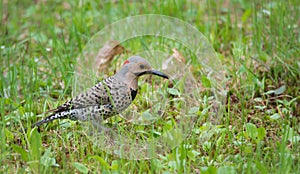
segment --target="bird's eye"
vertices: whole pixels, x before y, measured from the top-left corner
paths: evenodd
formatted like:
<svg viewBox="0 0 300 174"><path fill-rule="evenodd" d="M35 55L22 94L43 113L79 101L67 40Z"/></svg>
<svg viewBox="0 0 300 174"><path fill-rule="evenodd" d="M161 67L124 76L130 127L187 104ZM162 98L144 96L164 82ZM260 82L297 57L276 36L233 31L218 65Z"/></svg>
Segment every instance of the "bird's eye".
<svg viewBox="0 0 300 174"><path fill-rule="evenodd" d="M140 66L141 69L144 69L145 67L142 63Z"/></svg>

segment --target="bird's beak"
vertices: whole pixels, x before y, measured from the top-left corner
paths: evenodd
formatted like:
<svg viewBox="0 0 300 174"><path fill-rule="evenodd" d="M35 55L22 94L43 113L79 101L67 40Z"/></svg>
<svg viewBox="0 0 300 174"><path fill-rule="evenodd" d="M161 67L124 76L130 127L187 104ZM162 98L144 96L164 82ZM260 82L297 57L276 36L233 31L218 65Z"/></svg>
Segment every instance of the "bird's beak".
<svg viewBox="0 0 300 174"><path fill-rule="evenodd" d="M144 73L145 74L151 74L155 75L168 79L169 77L165 74L162 72L155 70L149 70Z"/></svg>

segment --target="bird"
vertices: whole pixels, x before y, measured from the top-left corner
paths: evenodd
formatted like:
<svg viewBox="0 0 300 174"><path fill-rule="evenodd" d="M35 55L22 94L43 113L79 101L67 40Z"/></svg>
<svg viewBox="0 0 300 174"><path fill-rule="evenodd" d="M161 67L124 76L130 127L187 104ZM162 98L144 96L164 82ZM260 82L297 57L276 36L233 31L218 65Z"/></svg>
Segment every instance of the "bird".
<svg viewBox="0 0 300 174"><path fill-rule="evenodd" d="M98 83L84 92L72 98L56 108L49 111L51 114L42 120L35 123L31 125L31 128L38 127L43 124L48 123L54 120L59 119L65 119L85 121L92 121L97 122L101 121L118 114L127 109L136 97L138 90L138 81L139 77L148 74L155 75L166 79L170 78L166 74L160 71L153 69L150 64L147 60L139 56L130 56L124 63L119 71L112 76L109 77Z"/></svg>

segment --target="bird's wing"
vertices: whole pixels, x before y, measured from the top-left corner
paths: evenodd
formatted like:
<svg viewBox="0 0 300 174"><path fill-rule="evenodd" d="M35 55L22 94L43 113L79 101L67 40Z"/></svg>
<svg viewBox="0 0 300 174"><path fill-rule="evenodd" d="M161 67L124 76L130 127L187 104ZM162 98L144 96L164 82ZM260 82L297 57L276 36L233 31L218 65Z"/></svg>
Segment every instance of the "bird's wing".
<svg viewBox="0 0 300 174"><path fill-rule="evenodd" d="M73 109L77 109L90 107L93 106L110 104L111 102L110 89L111 91L112 87L111 83L107 83L108 80L111 81L111 76L110 78L103 80L105 81L100 82L85 92L80 94L77 96L69 100L55 109L49 111L56 113L66 111Z"/></svg>

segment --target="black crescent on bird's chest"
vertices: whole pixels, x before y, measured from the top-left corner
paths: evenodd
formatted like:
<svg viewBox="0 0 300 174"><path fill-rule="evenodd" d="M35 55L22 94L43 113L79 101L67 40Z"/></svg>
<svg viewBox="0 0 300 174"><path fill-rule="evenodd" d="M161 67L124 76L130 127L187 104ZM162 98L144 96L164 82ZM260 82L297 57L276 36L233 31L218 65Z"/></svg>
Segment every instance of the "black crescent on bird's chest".
<svg viewBox="0 0 300 174"><path fill-rule="evenodd" d="M131 88L130 89L132 102L134 100L137 94L137 90L135 90Z"/></svg>

